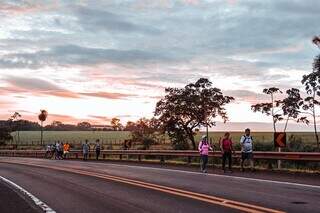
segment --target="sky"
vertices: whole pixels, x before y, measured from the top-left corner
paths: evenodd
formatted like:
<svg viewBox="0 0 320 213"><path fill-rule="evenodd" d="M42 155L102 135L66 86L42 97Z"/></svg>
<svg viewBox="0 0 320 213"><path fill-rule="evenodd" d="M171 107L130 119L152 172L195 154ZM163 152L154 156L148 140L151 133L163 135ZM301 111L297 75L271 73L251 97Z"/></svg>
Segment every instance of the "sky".
<svg viewBox="0 0 320 213"><path fill-rule="evenodd" d="M215 87L222 89L223 93L236 97L235 101L227 107L230 122L226 125L220 124L215 128L220 129L238 130L252 125L252 129L263 130L271 130L270 118L251 111L250 106L255 103L268 100L261 92L263 88L275 86L285 90L294 87L304 90L301 84L302 75L311 71L313 58L320 52L311 41L312 37L319 34L320 0L272 0L268 1L254 0L107 0L49 0L0 0L0 119L6 119L16 111L20 112L24 119L37 120L40 109L45 109L49 112L48 123L57 120L67 123L86 121L98 124L109 124L111 117L119 117L123 122L153 115L156 103L163 96L165 87L180 87L204 77L210 79ZM291 124L288 130L307 130L307 126Z"/></svg>

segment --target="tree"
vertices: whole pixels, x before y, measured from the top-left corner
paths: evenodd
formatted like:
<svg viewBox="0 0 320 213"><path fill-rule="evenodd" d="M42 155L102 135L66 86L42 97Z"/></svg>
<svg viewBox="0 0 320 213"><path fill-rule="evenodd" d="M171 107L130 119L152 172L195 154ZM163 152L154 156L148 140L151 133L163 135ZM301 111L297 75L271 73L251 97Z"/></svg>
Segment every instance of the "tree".
<svg viewBox="0 0 320 213"><path fill-rule="evenodd" d="M306 75L303 76L302 83L305 87L305 89L308 95L304 100L305 101L303 107L307 114L311 116L314 129L314 133L317 145L317 149L320 150L319 141L319 137L317 127L317 121L318 113L316 109L320 104L319 100L318 99L320 96L320 55L319 55L315 57L313 64L313 70L310 74Z"/></svg>
<svg viewBox="0 0 320 213"><path fill-rule="evenodd" d="M159 124L163 130L168 134L173 143L186 143L178 146L187 147L190 142L193 149L196 149L196 145L194 137L194 132L195 128L199 128L205 126L211 126L215 125L214 119L219 116L226 122L228 118L224 106L234 100L234 97L224 96L220 89L213 87L212 82L205 78L201 78L194 83L190 83L183 88L165 88L166 96L156 104L155 115L158 118Z"/></svg>
<svg viewBox="0 0 320 213"><path fill-rule="evenodd" d="M136 128L135 122L129 121L128 121L124 129L126 131L134 131Z"/></svg>
<svg viewBox="0 0 320 213"><path fill-rule="evenodd" d="M309 121L306 116L300 116L301 112L301 106L302 108L304 103L303 99L300 94L300 90L295 88L292 88L286 91L287 97L286 97L281 101L277 103L281 108L283 112L283 116L285 117L285 121L284 132L286 132L289 120L292 120L296 122L302 122L307 124L310 122Z"/></svg>
<svg viewBox="0 0 320 213"><path fill-rule="evenodd" d="M10 117L9 121L13 124L13 131L16 131L17 133L17 143L20 143L20 127L19 129L20 125L19 127L20 122L19 122L21 117L22 117L20 113L18 112L14 112L14 114Z"/></svg>
<svg viewBox="0 0 320 213"><path fill-rule="evenodd" d="M0 126L0 145L2 145L6 143L6 141L12 140L13 139L12 137L10 128L9 128L5 126Z"/></svg>
<svg viewBox="0 0 320 213"><path fill-rule="evenodd" d="M279 88L273 87L269 88L267 88L263 89L263 93L264 93L270 96L271 102L269 102L259 103L251 106L251 109L255 112L260 112L263 114L265 114L272 117L272 121L273 127L274 132L277 132L276 126L277 122L283 120L283 118L281 114L279 113L281 109L277 108L277 102L279 102L279 100L275 100L275 94L279 93L283 93L282 92Z"/></svg>
<svg viewBox="0 0 320 213"><path fill-rule="evenodd" d="M156 120L155 118L150 119L142 118L136 122L132 122L130 125L132 129L131 131L131 135L132 141L134 141L142 143L143 147L143 149L149 149L151 145L156 143L156 140L159 135L157 133L158 127L157 129Z"/></svg>
<svg viewBox="0 0 320 213"><path fill-rule="evenodd" d="M111 125L114 130L114 131L118 131L122 130L123 126L120 122L120 119L115 117L113 119L112 117L111 124Z"/></svg>
<svg viewBox="0 0 320 213"><path fill-rule="evenodd" d="M286 92L286 96L281 100L276 100L275 97L276 94L282 93L281 89L274 87L263 89L263 93L270 95L271 102L266 102L253 105L251 107L254 112L260 112L267 115L272 117L273 125L274 132L277 132L277 124L282 121L285 121L284 126L283 132L287 131L288 124L290 120L297 122L302 122L307 123L309 122L306 117L300 117L301 110L300 110L303 105L303 99L300 94L299 90L295 88L288 89Z"/></svg>
<svg viewBox="0 0 320 213"><path fill-rule="evenodd" d="M39 121L40 119L41 125L41 145L43 145L43 122L45 122L47 118L48 114L49 113L45 110L40 110L40 114L38 116Z"/></svg>
<svg viewBox="0 0 320 213"><path fill-rule="evenodd" d="M317 36L315 36L312 41L312 42L320 48L320 38Z"/></svg>
<svg viewBox="0 0 320 213"><path fill-rule="evenodd" d="M91 130L92 126L89 122L81 122L77 124L77 126L79 129L80 130Z"/></svg>

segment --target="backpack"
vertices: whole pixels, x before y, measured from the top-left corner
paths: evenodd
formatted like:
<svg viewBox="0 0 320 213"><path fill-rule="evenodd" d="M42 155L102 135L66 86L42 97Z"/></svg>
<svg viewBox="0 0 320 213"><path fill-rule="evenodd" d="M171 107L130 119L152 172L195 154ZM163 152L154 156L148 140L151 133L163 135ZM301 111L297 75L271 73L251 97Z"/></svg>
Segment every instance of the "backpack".
<svg viewBox="0 0 320 213"><path fill-rule="evenodd" d="M246 137L248 136L244 135L242 136L246 138L244 139L243 144L243 148L244 150L242 151L247 152L251 152L253 149L253 143L252 145L253 140L252 136ZM251 143L248 143L248 139L252 140L251 141ZM246 145L247 144L249 145Z"/></svg>
<svg viewBox="0 0 320 213"><path fill-rule="evenodd" d="M243 143L247 143L246 142L248 138L252 140L250 141L253 141L253 137L251 135L248 137L245 135L242 136L245 137L245 141L244 139Z"/></svg>

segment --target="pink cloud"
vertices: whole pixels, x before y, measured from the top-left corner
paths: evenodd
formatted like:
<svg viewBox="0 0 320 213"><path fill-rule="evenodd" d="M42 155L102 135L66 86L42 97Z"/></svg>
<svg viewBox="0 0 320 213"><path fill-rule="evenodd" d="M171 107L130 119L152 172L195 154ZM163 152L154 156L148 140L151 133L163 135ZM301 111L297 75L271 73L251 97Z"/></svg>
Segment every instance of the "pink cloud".
<svg viewBox="0 0 320 213"><path fill-rule="evenodd" d="M112 99L123 99L131 97L136 97L136 95L131 94L119 93L103 92L89 92L85 93L78 93L84 96L88 96L101 98Z"/></svg>
<svg viewBox="0 0 320 213"><path fill-rule="evenodd" d="M2 12L8 15L22 15L24 14L37 12L41 11L45 11L57 8L58 6L58 1L52 1L49 5L48 3L44 4L44 3L41 4L37 3L37 4L32 1L28 0L25 0L21 5L6 3L0 3L0 12Z"/></svg>

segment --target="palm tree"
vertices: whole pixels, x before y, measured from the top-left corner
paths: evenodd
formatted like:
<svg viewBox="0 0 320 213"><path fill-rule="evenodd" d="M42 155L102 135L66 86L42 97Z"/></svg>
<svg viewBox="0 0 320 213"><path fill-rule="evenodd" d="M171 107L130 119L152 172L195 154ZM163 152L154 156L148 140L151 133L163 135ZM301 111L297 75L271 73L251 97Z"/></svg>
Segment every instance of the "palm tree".
<svg viewBox="0 0 320 213"><path fill-rule="evenodd" d="M45 110L40 110L40 114L38 116L39 121L40 119L41 125L41 145L43 145L43 122L46 121L48 114L49 113Z"/></svg>

